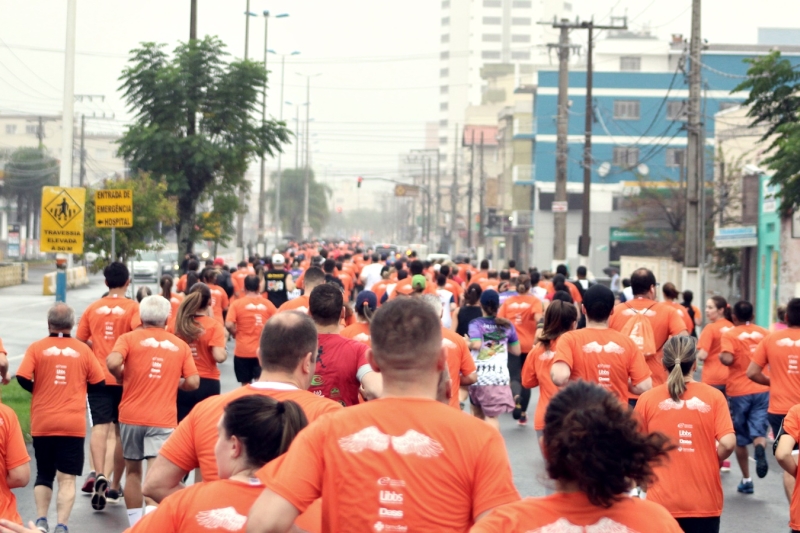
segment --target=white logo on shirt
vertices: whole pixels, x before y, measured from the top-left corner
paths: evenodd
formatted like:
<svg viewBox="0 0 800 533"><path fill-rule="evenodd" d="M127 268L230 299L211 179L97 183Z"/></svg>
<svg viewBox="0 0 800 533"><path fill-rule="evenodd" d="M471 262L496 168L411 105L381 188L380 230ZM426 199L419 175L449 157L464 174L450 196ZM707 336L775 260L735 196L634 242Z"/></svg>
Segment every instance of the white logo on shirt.
<svg viewBox="0 0 800 533"><path fill-rule="evenodd" d="M600 345L598 342L594 341L582 347L582 348L585 353L603 353L601 352L609 353L624 354L626 350L620 346L612 341L604 345Z"/></svg>
<svg viewBox="0 0 800 533"><path fill-rule="evenodd" d="M650 309L642 310L638 310L630 308L627 308L621 312L623 316L629 316L642 315L646 317L653 317L657 315L657 313Z"/></svg>
<svg viewBox="0 0 800 533"><path fill-rule="evenodd" d="M443 338L442 342L442 346L446 349L453 349L457 348L457 344L452 341L446 338Z"/></svg>
<svg viewBox="0 0 800 533"><path fill-rule="evenodd" d="M726 327L728 326L720 328L720 332L723 334L734 328L732 327Z"/></svg>
<svg viewBox="0 0 800 533"><path fill-rule="evenodd" d="M177 346L170 341L166 340L160 342L154 338L148 338L139 342L141 346L156 348L160 348L175 352L179 350L178 346Z"/></svg>
<svg viewBox="0 0 800 533"><path fill-rule="evenodd" d="M531 304L530 304L526 302L513 302L508 304L508 308L511 309L515 309L522 310L527 309L531 307Z"/></svg>
<svg viewBox="0 0 800 533"><path fill-rule="evenodd" d="M249 310L253 310L262 311L266 310L268 308L263 304L259 303L259 304L248 303L245 307L245 309Z"/></svg>
<svg viewBox="0 0 800 533"><path fill-rule="evenodd" d="M365 450L371 450L377 452L387 451L391 443L392 448L400 455L416 455L423 458L435 457L441 454L444 450L440 443L430 437L413 430L409 430L401 436L389 436L374 426L370 426L361 430L355 434L340 438L338 442L342 450L351 453L359 453Z"/></svg>
<svg viewBox="0 0 800 533"><path fill-rule="evenodd" d="M669 398L659 403L659 408L662 410L681 410L685 405L688 410L695 410L704 413L709 413L712 407L696 397L694 397L684 402L683 400L676 402L670 398Z"/></svg>
<svg viewBox="0 0 800 533"><path fill-rule="evenodd" d="M738 340L758 340L763 338L763 334L757 331L751 332L743 332L738 335Z"/></svg>
<svg viewBox="0 0 800 533"><path fill-rule="evenodd" d="M539 359L543 361L550 360L554 358L555 352L554 352L550 350L546 350L546 351L541 354L540 353Z"/></svg>
<svg viewBox="0 0 800 533"><path fill-rule="evenodd" d="M199 512L196 516L197 523L201 526L207 529L215 529L222 528L229 531L239 531L244 527L247 521L247 517L239 514L233 506L229 507Z"/></svg>
<svg viewBox="0 0 800 533"><path fill-rule="evenodd" d="M95 313L102 315L111 315L109 314L118 315L125 315L125 310L118 306L114 306L112 309L107 306L103 306L96 309Z"/></svg>
<svg viewBox="0 0 800 533"><path fill-rule="evenodd" d="M776 345L778 346L785 347L791 347L795 346L800 347L800 340L794 341L791 339L787 338L783 338L776 341Z"/></svg>
<svg viewBox="0 0 800 533"><path fill-rule="evenodd" d="M57 356L62 355L75 358L79 357L80 353L69 347L61 349L57 347L53 346L42 351L42 354L46 356Z"/></svg>
<svg viewBox="0 0 800 533"><path fill-rule="evenodd" d="M594 524L585 526L574 525L565 518L561 518L555 522L525 533L641 533L609 518L602 518Z"/></svg>

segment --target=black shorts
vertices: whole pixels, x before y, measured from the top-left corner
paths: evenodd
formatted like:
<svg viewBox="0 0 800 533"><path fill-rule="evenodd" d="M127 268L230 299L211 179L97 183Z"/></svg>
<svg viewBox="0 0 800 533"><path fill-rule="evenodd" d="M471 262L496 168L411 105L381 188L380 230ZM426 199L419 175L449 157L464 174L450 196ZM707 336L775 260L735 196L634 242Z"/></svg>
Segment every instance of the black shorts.
<svg viewBox="0 0 800 533"><path fill-rule="evenodd" d="M696 518L675 518L684 533L718 533L720 528L720 517L700 517Z"/></svg>
<svg viewBox="0 0 800 533"><path fill-rule="evenodd" d="M248 383L260 379L261 369L258 357L242 357L234 355L234 369L237 381L240 383Z"/></svg>
<svg viewBox="0 0 800 533"><path fill-rule="evenodd" d="M781 427L784 419L786 415L785 414L781 415L767 412L767 419L769 424L773 431L773 436L777 437Z"/></svg>
<svg viewBox="0 0 800 533"><path fill-rule="evenodd" d="M37 467L37 476L35 485L44 485L52 488L53 481L56 475L56 471L70 475L81 476L84 462L84 437L58 436L36 436L32 437Z"/></svg>
<svg viewBox="0 0 800 533"><path fill-rule="evenodd" d="M199 388L193 391L188 392L182 390L178 390L177 402L178 418L178 423L185 418L193 408L197 404L209 397L220 394L221 390L220 385L220 381L216 379L202 378L201 376Z"/></svg>
<svg viewBox="0 0 800 533"><path fill-rule="evenodd" d="M122 386L114 385L107 385L99 392L88 392L88 399L92 425L112 423L117 424L119 415L119 407L122 397Z"/></svg>

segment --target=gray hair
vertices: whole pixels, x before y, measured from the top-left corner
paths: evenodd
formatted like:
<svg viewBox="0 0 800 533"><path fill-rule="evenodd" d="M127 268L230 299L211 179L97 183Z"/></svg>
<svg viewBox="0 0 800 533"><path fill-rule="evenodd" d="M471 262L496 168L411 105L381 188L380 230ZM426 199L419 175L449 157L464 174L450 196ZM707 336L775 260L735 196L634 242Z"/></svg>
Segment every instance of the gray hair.
<svg viewBox="0 0 800 533"><path fill-rule="evenodd" d="M443 306L441 301L439 297L435 295L431 294L424 294L421 298L424 302L432 308L439 318L441 318L443 313Z"/></svg>
<svg viewBox="0 0 800 533"><path fill-rule="evenodd" d="M75 316L74 311L71 307L64 303L57 303L49 309L47 317L48 325L51 330L59 331L70 330L73 328L75 321Z"/></svg>
<svg viewBox="0 0 800 533"><path fill-rule="evenodd" d="M141 320L144 325L163 327L166 323L171 310L171 304L167 299L159 295L152 295L144 298L139 305L139 311Z"/></svg>

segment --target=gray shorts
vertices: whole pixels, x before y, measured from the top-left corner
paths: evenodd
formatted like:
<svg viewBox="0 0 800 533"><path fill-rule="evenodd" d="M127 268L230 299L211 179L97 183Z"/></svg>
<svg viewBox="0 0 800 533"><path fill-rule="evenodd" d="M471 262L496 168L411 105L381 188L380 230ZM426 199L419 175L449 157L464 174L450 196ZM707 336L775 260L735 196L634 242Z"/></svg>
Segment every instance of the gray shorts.
<svg viewBox="0 0 800 533"><path fill-rule="evenodd" d="M121 423L119 425L124 460L139 461L156 457L160 449L175 429L169 428L155 427L132 425Z"/></svg>

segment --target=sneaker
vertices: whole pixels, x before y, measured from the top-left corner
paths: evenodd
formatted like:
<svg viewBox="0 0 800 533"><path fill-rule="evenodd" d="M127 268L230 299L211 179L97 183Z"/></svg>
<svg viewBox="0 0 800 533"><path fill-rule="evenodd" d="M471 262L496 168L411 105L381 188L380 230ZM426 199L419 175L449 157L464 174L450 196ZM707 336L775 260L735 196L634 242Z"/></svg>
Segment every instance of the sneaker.
<svg viewBox="0 0 800 533"><path fill-rule="evenodd" d="M744 494L754 494L754 485L752 481L745 482L743 479L738 486L737 491Z"/></svg>
<svg viewBox="0 0 800 533"><path fill-rule="evenodd" d="M760 445L755 445L756 472L759 478L763 478L767 475L768 471L768 465L764 446Z"/></svg>
<svg viewBox="0 0 800 533"><path fill-rule="evenodd" d="M525 426L527 423L527 414L525 413L521 413L518 421L518 425L521 426Z"/></svg>
<svg viewBox="0 0 800 533"><path fill-rule="evenodd" d="M40 532L44 533L48 533L49 531L49 526L46 517L41 517L36 520L35 525L35 526Z"/></svg>
<svg viewBox="0 0 800 533"><path fill-rule="evenodd" d="M124 496L122 486L120 489L116 490L108 488L106 492L106 498L107 502L115 504L119 502Z"/></svg>
<svg viewBox="0 0 800 533"><path fill-rule="evenodd" d="M68 533L69 531L67 526L63 524L58 524L54 531L54 533Z"/></svg>
<svg viewBox="0 0 800 533"><path fill-rule="evenodd" d="M88 494L92 494L93 492L96 476L95 471L91 471L87 477L82 487L81 492Z"/></svg>
<svg viewBox="0 0 800 533"><path fill-rule="evenodd" d="M94 490L92 496L91 504L93 509L99 511L103 510L106 505L106 491L108 487L108 480L101 474L96 477L94 485Z"/></svg>
<svg viewBox="0 0 800 533"><path fill-rule="evenodd" d="M731 471L731 465L730 461L726 460L722 462L722 467L721 465L720 471L726 473Z"/></svg>
<svg viewBox="0 0 800 533"><path fill-rule="evenodd" d="M520 419L522 410L520 402L520 397L521 396L518 395L514 396L514 398L515 406L512 413L512 416L514 420L518 420Z"/></svg>

